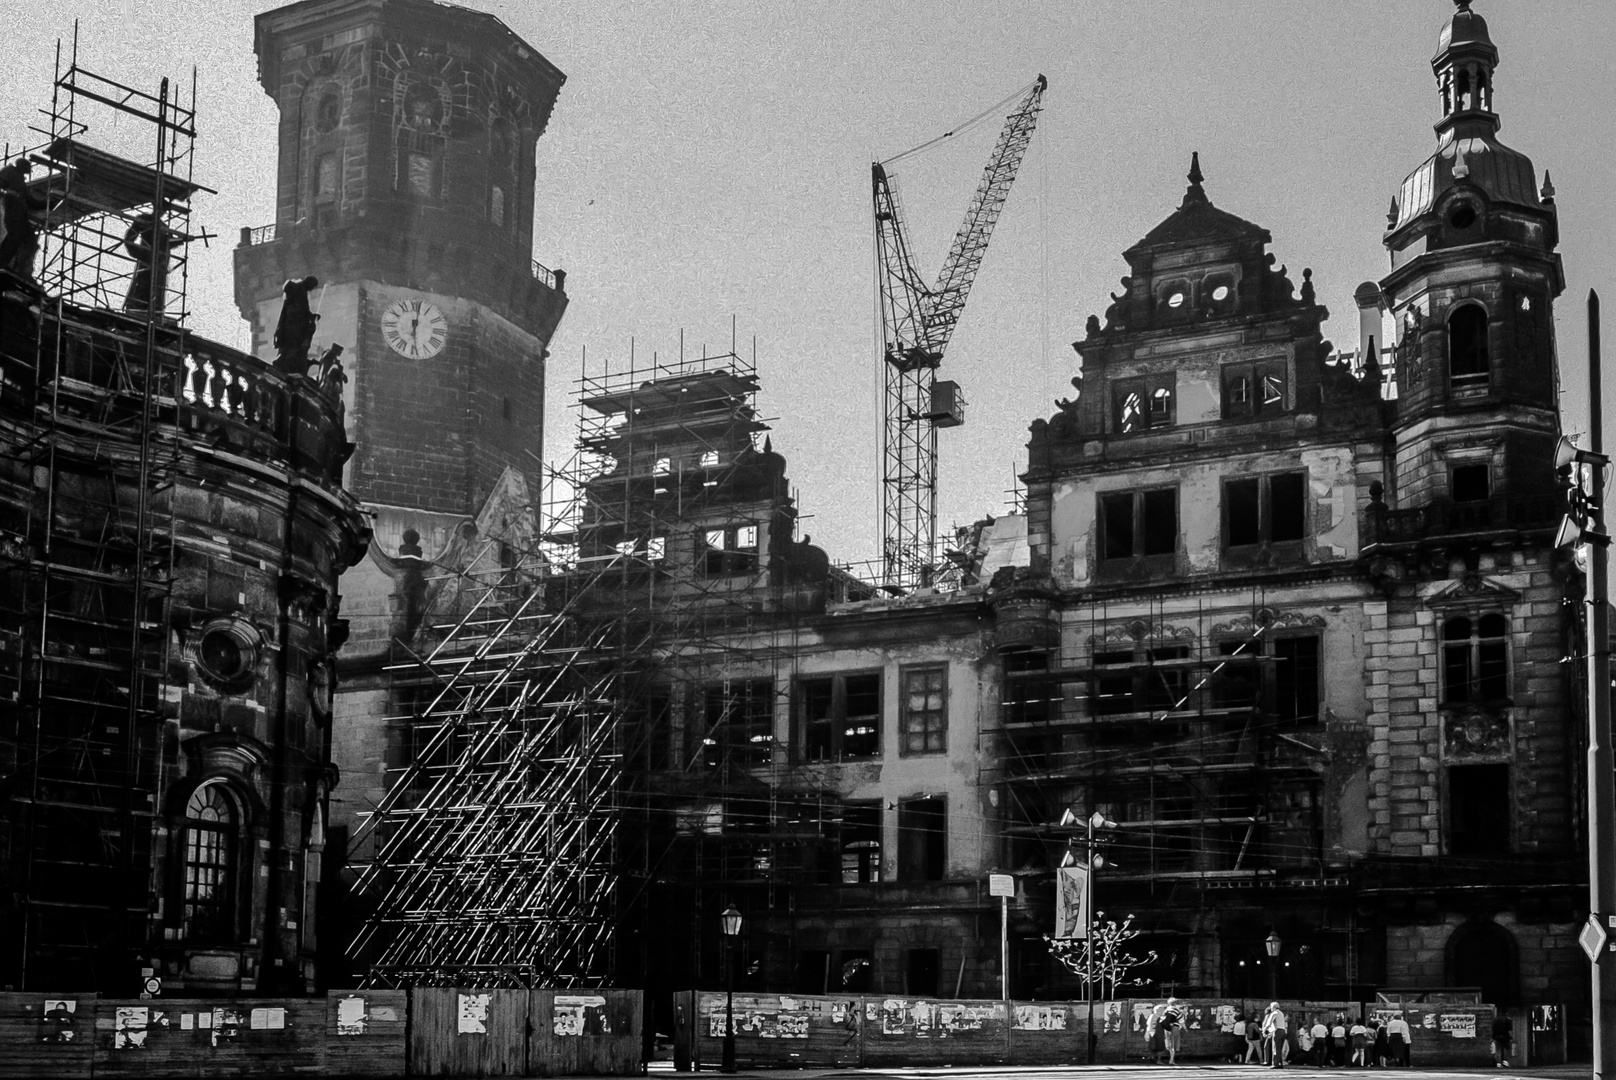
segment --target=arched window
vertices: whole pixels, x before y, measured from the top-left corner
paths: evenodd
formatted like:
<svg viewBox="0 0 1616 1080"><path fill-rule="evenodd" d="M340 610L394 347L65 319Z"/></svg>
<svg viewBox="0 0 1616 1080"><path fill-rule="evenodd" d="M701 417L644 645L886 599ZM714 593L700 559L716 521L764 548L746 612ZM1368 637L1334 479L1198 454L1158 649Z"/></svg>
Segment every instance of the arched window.
<svg viewBox="0 0 1616 1080"><path fill-rule="evenodd" d="M1450 618L1443 623L1443 703L1449 705L1493 701L1507 697L1508 690L1507 620L1502 614L1490 613L1475 619L1465 616Z"/></svg>
<svg viewBox="0 0 1616 1080"><path fill-rule="evenodd" d="M1449 368L1450 382L1454 387L1469 386L1485 386L1489 379L1490 369L1488 349L1488 320L1485 311L1477 305L1466 304L1453 312L1448 321L1449 337Z"/></svg>
<svg viewBox="0 0 1616 1080"><path fill-rule="evenodd" d="M187 803L185 818L184 937L191 942L229 942L236 938L238 931L236 883L240 847L239 838L241 815L235 799L221 783L208 783L198 788Z"/></svg>

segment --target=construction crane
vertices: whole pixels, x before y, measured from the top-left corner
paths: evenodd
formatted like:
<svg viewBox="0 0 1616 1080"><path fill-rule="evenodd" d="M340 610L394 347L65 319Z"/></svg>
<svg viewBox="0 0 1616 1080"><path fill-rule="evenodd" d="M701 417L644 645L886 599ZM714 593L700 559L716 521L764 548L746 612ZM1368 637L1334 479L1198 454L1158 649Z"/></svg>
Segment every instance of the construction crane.
<svg viewBox="0 0 1616 1080"><path fill-rule="evenodd" d="M872 164L877 286L882 326L882 356L885 370L883 452L883 585L891 592L905 592L930 583L936 553L937 429L962 424L964 403L957 383L937 380L937 372L1035 128L1047 80L1040 74L1009 114L934 286L929 288L915 268L901 214L894 176L885 168L899 158Z"/></svg>

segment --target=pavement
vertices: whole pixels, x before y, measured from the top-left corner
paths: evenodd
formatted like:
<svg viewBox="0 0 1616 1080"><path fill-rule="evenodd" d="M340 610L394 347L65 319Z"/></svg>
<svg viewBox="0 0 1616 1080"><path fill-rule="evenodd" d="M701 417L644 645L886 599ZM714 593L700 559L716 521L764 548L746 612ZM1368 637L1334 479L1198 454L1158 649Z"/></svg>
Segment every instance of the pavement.
<svg viewBox="0 0 1616 1080"><path fill-rule="evenodd" d="M1139 1062L1080 1066L999 1066L838 1069L739 1069L736 1075L757 1080L971 1080L975 1078L1015 1077L1030 1080L1058 1080L1103 1072L1112 1080L1134 1076L1141 1080L1163 1080L1164 1075L1186 1078L1217 1076L1220 1080L1271 1078L1276 1071L1262 1066L1192 1062L1170 1067ZM1387 1069L1290 1067L1282 1071L1296 1079L1373 1077L1384 1078L1413 1074L1424 1080L1485 1075L1509 1076L1521 1080L1591 1080L1591 1064L1581 1064L1493 1069L1483 1067ZM654 1062L650 1067L651 1074L674 1074L670 1062ZM716 1068L703 1067L703 1072L717 1072Z"/></svg>

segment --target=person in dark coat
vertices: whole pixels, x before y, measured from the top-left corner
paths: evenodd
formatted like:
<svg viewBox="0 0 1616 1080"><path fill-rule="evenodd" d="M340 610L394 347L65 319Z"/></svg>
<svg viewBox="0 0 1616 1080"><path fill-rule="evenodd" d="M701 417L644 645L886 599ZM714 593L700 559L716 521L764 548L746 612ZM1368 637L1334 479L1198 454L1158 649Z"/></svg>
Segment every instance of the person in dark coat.
<svg viewBox="0 0 1616 1080"><path fill-rule="evenodd" d="M277 352L273 367L288 374L305 375L309 364L309 354L319 316L310 310L309 295L319 284L315 276L288 280L283 286L283 304L273 337L273 344Z"/></svg>
<svg viewBox="0 0 1616 1080"><path fill-rule="evenodd" d="M133 219L123 241L125 248L136 263L124 305L125 310L133 312L153 311L160 314L165 309L170 245L169 230L158 225L151 213L141 213Z"/></svg>
<svg viewBox="0 0 1616 1080"><path fill-rule="evenodd" d="M1491 1035L1496 1067L1509 1067L1513 1040L1513 1021L1506 1013L1499 1012L1492 1022Z"/></svg>
<svg viewBox="0 0 1616 1080"><path fill-rule="evenodd" d="M5 269L31 279L33 259L38 247L36 231L29 215L45 211L46 203L42 197L30 197L27 188L27 175L32 169L32 162L20 157L0 168L0 237L0 269Z"/></svg>

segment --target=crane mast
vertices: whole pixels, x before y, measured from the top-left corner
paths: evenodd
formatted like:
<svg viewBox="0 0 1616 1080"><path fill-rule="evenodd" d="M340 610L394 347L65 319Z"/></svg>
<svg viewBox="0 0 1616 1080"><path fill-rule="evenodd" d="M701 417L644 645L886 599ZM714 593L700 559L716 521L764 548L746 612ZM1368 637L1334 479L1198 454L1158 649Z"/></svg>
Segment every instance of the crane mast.
<svg viewBox="0 0 1616 1080"><path fill-rule="evenodd" d="M934 286L928 287L914 265L894 178L881 162L871 165L884 383L883 478L882 496L883 582L890 590L907 591L930 583L936 556L937 430L962 423L964 403L956 383L937 380L937 373L1034 130L1047 80L1040 74L1008 116Z"/></svg>

